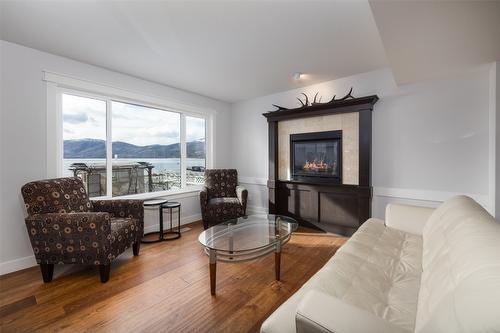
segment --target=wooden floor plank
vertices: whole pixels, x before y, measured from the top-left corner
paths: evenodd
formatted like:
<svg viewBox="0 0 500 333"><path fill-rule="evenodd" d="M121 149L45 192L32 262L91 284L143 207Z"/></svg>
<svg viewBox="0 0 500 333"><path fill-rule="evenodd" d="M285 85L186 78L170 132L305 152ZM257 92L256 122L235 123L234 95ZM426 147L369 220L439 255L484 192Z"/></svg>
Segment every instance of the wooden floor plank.
<svg viewBox="0 0 500 333"><path fill-rule="evenodd" d="M113 263L110 281L101 285L97 272L94 268L68 265L56 267L53 282L46 284L42 282L38 267L32 268L0 277L0 332L56 332L60 331L77 332L127 332L131 331L146 332L156 331L181 332L257 332L265 318L305 283L335 252L345 242L345 238L302 228L297 231L282 251L281 282L274 281L274 258L272 254L249 262L241 263L217 263L217 293L215 297L210 295L208 267L208 259L197 240L202 228L199 222L189 226L190 230L184 232L181 238L175 241L142 245L140 257L133 257L129 250Z"/></svg>
<svg viewBox="0 0 500 333"><path fill-rule="evenodd" d="M4 305L0 307L0 317L4 317L8 315L16 312L22 309L36 304L36 299L33 295L28 297L24 298L9 304Z"/></svg>

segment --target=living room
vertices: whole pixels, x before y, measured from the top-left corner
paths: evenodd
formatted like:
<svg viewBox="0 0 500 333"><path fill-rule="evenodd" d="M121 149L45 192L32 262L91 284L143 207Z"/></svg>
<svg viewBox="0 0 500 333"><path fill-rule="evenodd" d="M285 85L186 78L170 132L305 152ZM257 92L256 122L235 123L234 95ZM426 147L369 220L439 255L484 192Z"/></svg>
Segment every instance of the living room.
<svg viewBox="0 0 500 333"><path fill-rule="evenodd" d="M500 332L500 224L500 2L494 1L154 1L0 1L1 150L0 327L2 332L26 331L311 332Z"/></svg>

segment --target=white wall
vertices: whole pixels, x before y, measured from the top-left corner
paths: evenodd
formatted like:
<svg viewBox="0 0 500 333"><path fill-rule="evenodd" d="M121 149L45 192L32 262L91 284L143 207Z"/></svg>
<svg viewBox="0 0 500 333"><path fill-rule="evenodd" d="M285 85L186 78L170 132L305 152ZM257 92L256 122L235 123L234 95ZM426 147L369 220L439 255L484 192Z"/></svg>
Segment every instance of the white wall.
<svg viewBox="0 0 500 333"><path fill-rule="evenodd" d="M495 103L496 109L496 130L494 134L495 140L495 179L496 183L495 194L495 215L496 219L500 222L500 61L495 62L496 80L496 99Z"/></svg>
<svg viewBox="0 0 500 333"><path fill-rule="evenodd" d="M217 110L215 122L215 155L214 164L218 167L228 167L230 155L229 132L230 124L229 105L209 98L132 77L7 42L0 41L1 97L1 127L0 144L1 150L0 185L0 227L0 274L30 266L34 263L32 251L24 223L24 208L20 192L21 186L28 181L46 178L46 86L42 79L42 71L47 70L97 82L159 98ZM184 222L200 219L198 196L195 192L186 198L176 198L182 202L182 217ZM146 212L146 229L151 230L157 223L157 216L152 212Z"/></svg>
<svg viewBox="0 0 500 333"><path fill-rule="evenodd" d="M490 131L493 131L490 136L491 145L490 146L490 178L494 178L491 182L490 192L493 197L492 200L494 202L495 210L495 216L497 221L500 222L500 62L493 63L490 72Z"/></svg>
<svg viewBox="0 0 500 333"><path fill-rule="evenodd" d="M489 109L488 91L489 87L489 67L483 67L443 80L396 87L390 69L374 71L298 89L261 97L238 103L232 104L232 125L233 135L232 156L243 182L250 184L249 205L253 207L267 207L267 191L266 187L268 151L267 122L262 113L274 109L271 104L293 107L300 92L306 92L310 97L319 91L325 101L334 94L342 95L354 86L354 96L377 94L380 98L373 112L373 154L372 169L374 190L373 216L383 217L385 204L394 200L433 206L458 192L470 195L488 208L491 204L488 199L489 187L488 167L489 149L489 127L488 123Z"/></svg>

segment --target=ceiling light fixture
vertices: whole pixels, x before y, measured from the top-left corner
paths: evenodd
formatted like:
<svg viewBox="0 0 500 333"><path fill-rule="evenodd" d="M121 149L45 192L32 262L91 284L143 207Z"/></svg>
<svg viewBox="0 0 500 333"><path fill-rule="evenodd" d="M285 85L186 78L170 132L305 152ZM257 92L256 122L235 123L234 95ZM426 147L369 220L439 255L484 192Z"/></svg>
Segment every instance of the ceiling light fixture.
<svg viewBox="0 0 500 333"><path fill-rule="evenodd" d="M298 72L294 72L292 76L294 80L299 80L301 78L302 74L303 73Z"/></svg>

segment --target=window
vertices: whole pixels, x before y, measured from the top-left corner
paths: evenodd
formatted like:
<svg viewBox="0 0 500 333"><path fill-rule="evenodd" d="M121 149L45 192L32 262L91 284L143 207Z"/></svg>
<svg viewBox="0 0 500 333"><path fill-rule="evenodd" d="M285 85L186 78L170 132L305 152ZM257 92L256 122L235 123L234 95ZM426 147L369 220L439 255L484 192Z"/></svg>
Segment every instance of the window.
<svg viewBox="0 0 500 333"><path fill-rule="evenodd" d="M149 106L142 103L137 103L61 89L62 129L62 176L78 176L83 180L90 197L135 195L144 193L180 190L202 185L204 181L204 172L207 165L207 118L203 116Z"/></svg>
<svg viewBox="0 0 500 333"><path fill-rule="evenodd" d="M188 117L186 119L186 146L187 156L186 163L187 167L186 178L186 185L189 186L200 185L204 183L204 173L206 165L206 131L205 118Z"/></svg>
<svg viewBox="0 0 500 333"><path fill-rule="evenodd" d="M180 113L171 112L142 106L112 101L112 154L113 176L112 180L113 196L179 189L181 188L181 163L180 140Z"/></svg>
<svg viewBox="0 0 500 333"><path fill-rule="evenodd" d="M63 176L79 176L87 185L87 191L91 197L107 195L106 165L106 101L72 95L66 94L62 94L63 123Z"/></svg>

